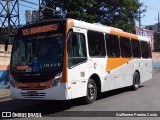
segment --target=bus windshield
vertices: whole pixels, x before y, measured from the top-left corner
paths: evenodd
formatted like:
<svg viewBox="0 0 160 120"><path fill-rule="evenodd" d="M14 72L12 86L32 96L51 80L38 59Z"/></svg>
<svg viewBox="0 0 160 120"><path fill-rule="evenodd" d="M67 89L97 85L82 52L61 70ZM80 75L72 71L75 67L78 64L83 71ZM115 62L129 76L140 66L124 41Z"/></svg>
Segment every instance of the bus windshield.
<svg viewBox="0 0 160 120"><path fill-rule="evenodd" d="M22 73L34 73L49 72L62 70L63 51L63 43L64 39L63 34L54 34L50 35L47 35L31 37L19 37L21 38L16 37L14 42L12 54L11 65L11 72Z"/></svg>

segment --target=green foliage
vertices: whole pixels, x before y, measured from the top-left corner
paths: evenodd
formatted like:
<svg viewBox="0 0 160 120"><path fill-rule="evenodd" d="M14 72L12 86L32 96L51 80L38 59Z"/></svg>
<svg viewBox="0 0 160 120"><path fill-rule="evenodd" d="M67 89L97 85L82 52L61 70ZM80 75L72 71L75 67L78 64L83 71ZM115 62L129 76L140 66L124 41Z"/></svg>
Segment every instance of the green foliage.
<svg viewBox="0 0 160 120"><path fill-rule="evenodd" d="M42 0L42 6L44 7L40 7L40 12L41 10L42 15L40 19L45 20L54 19L62 17L63 16L59 15L63 13L59 13L60 11L56 9L57 7L62 9L63 8L62 5L64 2L64 0Z"/></svg>
<svg viewBox="0 0 160 120"><path fill-rule="evenodd" d="M55 6L55 4L50 0L46 0L45 5L47 8L43 8L42 12L43 16L43 19L47 20L53 18L54 16L54 14L55 10L54 12ZM51 9L48 9L49 8ZM53 10L52 11L52 9L53 9Z"/></svg>
<svg viewBox="0 0 160 120"><path fill-rule="evenodd" d="M139 8L143 5L137 0L107 0L107 2L105 2L105 0L102 1L103 4L101 8L104 14L103 15L101 21L102 24L105 24L111 26L120 28L126 31L130 32L134 31L135 27L135 21L138 17Z"/></svg>
<svg viewBox="0 0 160 120"><path fill-rule="evenodd" d="M71 18L80 20L90 22L97 22L97 18L99 17L98 11L100 10L98 10L99 6L96 0L71 0L67 1L67 0L64 2L64 6L63 6L65 10L67 10L66 18L67 16L67 18Z"/></svg>
<svg viewBox="0 0 160 120"><path fill-rule="evenodd" d="M63 11L67 11L65 16L63 17L70 18L71 18L88 22L92 23L97 22L98 22L102 24L115 27L120 28L124 30L129 32L133 32L135 28L135 20L138 20L139 8L144 5L138 1L140 0L55 0L55 3L60 4ZM48 6L54 8L55 5L49 3ZM47 19L48 18L50 17L53 18L57 18L54 16L48 15ZM141 13L145 12L145 10L142 10ZM50 0L45 0L48 1Z"/></svg>

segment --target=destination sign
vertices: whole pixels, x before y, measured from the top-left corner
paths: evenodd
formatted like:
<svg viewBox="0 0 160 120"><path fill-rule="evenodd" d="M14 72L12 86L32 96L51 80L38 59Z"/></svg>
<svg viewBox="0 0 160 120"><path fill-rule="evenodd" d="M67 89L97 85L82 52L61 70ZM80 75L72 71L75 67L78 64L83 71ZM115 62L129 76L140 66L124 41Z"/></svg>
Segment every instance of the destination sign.
<svg viewBox="0 0 160 120"><path fill-rule="evenodd" d="M48 25L41 26L35 27L33 27L25 29L22 30L22 33L24 36L29 35L40 33L42 33L52 31L58 30L59 24L52 24Z"/></svg>

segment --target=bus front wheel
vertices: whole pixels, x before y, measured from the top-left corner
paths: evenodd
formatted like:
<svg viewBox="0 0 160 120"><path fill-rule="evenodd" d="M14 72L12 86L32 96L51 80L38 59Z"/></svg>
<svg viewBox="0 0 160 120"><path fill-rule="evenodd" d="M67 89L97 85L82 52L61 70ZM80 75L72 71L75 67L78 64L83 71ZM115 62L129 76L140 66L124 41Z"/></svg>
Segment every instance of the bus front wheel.
<svg viewBox="0 0 160 120"><path fill-rule="evenodd" d="M87 86L87 90L86 101L88 104L91 103L92 103L96 100L97 96L97 87L95 82L93 81L95 80L89 79Z"/></svg>
<svg viewBox="0 0 160 120"><path fill-rule="evenodd" d="M133 90L137 90L139 88L140 82L140 77L138 73L136 71L133 76L133 84L132 88Z"/></svg>

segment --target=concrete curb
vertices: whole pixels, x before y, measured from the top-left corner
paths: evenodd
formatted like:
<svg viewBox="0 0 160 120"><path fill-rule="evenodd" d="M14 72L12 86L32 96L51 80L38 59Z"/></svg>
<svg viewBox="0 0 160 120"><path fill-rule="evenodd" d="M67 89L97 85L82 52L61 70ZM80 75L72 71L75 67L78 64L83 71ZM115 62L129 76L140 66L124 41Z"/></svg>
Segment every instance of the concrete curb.
<svg viewBox="0 0 160 120"><path fill-rule="evenodd" d="M7 96L0 97L0 101L10 99L12 97L5 95Z"/></svg>
<svg viewBox="0 0 160 120"><path fill-rule="evenodd" d="M8 99L12 98L10 96L10 89L0 89L0 101Z"/></svg>

